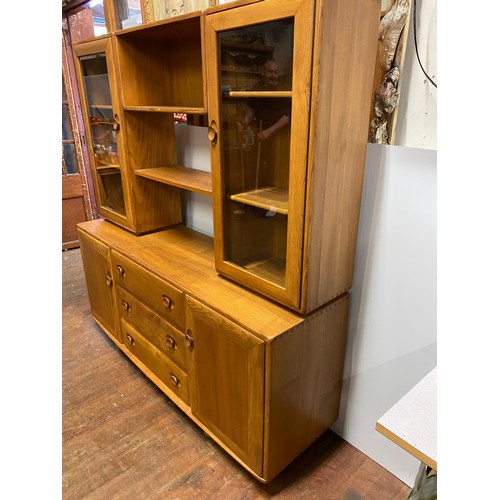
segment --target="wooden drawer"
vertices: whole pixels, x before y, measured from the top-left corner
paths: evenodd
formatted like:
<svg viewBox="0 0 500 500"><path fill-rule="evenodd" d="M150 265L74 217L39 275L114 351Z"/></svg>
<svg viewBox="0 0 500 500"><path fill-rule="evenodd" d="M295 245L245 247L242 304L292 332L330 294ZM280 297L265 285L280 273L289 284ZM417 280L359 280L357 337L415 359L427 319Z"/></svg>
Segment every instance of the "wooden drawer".
<svg viewBox="0 0 500 500"><path fill-rule="evenodd" d="M138 329L143 336L156 347L170 358L178 365L185 370L187 366L185 340L185 335L177 329L164 320L153 311L121 287L117 285L116 290L120 316L133 326Z"/></svg>
<svg viewBox="0 0 500 500"><path fill-rule="evenodd" d="M113 251L111 253L115 283L119 285L132 294L162 317L183 331L185 328L185 301L183 292L129 259Z"/></svg>
<svg viewBox="0 0 500 500"><path fill-rule="evenodd" d="M149 368L161 381L167 385L170 390L181 398L186 404L190 404L188 379L187 374L183 371L173 362L158 349L146 339L133 327L122 318L121 325L124 346Z"/></svg>

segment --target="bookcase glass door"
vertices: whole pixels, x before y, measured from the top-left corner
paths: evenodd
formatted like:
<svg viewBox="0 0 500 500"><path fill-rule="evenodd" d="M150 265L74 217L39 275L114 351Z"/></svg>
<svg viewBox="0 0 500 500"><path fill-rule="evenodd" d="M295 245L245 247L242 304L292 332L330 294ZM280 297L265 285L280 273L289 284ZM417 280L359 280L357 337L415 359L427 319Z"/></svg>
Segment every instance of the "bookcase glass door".
<svg viewBox="0 0 500 500"><path fill-rule="evenodd" d="M240 267L261 278L284 288L286 273L290 161L290 131L292 103L292 81L294 26L293 17L220 32L218 36L220 93L221 97L220 110L221 168L225 192L223 196L224 204L225 260Z"/></svg>
<svg viewBox="0 0 500 500"><path fill-rule="evenodd" d="M93 154L96 171L101 205L125 217L125 208L117 140L117 125L113 111L107 65L105 52L82 56L79 59L81 65L90 125Z"/></svg>

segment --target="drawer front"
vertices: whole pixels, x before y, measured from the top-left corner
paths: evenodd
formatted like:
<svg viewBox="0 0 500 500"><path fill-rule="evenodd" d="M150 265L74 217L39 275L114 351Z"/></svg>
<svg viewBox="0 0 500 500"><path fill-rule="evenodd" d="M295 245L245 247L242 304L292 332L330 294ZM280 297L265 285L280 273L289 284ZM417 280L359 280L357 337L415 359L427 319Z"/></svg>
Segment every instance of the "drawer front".
<svg viewBox="0 0 500 500"><path fill-rule="evenodd" d="M157 348L169 357L179 366L186 370L187 365L185 341L185 335L173 326L164 320L132 295L117 285L116 290L120 315L124 319L130 324L139 330L142 335Z"/></svg>
<svg viewBox="0 0 500 500"><path fill-rule="evenodd" d="M166 356L158 349L140 334L137 330L122 319L121 326L124 346L149 368L161 381L187 404L190 404L188 380L187 374L178 367Z"/></svg>
<svg viewBox="0 0 500 500"><path fill-rule="evenodd" d="M183 292L163 280L124 256L112 251L112 256L113 272L116 283L135 296L146 305L152 309L165 319L184 332L185 326L185 301Z"/></svg>

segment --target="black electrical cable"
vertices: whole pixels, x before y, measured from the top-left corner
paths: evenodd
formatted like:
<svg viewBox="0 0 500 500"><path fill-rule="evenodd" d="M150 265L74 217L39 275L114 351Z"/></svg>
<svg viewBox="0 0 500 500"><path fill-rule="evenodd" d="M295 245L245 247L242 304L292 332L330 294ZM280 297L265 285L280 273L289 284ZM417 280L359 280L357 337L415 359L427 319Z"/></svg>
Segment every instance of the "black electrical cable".
<svg viewBox="0 0 500 500"><path fill-rule="evenodd" d="M414 14L413 18L414 36L414 42L417 59L422 70L432 85L437 89L437 85L427 73L423 67L423 66L420 60L417 43L416 24L416 19L417 7L416 9L417 0L413 0Z"/></svg>

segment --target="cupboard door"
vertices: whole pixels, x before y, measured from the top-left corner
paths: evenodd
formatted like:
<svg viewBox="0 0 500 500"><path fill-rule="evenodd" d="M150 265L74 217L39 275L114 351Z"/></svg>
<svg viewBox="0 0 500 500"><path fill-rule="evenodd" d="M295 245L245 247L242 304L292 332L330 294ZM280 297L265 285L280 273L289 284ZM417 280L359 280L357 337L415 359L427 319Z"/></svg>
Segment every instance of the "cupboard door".
<svg viewBox="0 0 500 500"><path fill-rule="evenodd" d="M105 217L130 228L129 218L131 214L124 171L123 157L124 149L122 142L114 66L114 59L110 38L74 46L77 62L79 84L84 108L86 109L85 118L90 156L93 165L94 183L100 213Z"/></svg>
<svg viewBox="0 0 500 500"><path fill-rule="evenodd" d="M247 331L190 297L186 297L187 309L186 319L187 323L186 339L188 350L188 362L192 413L253 470L260 476L262 472L263 434L264 388L264 366L265 344Z"/></svg>
<svg viewBox="0 0 500 500"><path fill-rule="evenodd" d="M313 38L314 2L307 0L268 0L207 16L207 75L209 99L209 133L213 178L215 257L218 271L289 306L299 308L304 221L306 172L308 146L312 44Z"/></svg>
<svg viewBox="0 0 500 500"><path fill-rule="evenodd" d="M105 245L78 229L79 240L90 305L92 313L97 322L118 340L121 342L121 338L116 319L116 311L114 305L114 285L111 270L112 270L110 249Z"/></svg>

